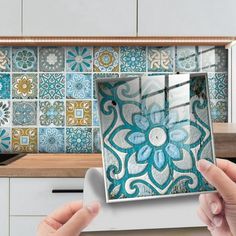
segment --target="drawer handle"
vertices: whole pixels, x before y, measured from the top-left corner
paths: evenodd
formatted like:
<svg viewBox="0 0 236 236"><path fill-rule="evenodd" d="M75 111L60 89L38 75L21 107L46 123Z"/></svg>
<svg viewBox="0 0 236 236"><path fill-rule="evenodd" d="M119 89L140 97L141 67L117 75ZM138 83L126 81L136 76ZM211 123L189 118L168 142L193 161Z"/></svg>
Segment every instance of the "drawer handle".
<svg viewBox="0 0 236 236"><path fill-rule="evenodd" d="M83 193L83 189L54 189L53 188L52 193Z"/></svg>

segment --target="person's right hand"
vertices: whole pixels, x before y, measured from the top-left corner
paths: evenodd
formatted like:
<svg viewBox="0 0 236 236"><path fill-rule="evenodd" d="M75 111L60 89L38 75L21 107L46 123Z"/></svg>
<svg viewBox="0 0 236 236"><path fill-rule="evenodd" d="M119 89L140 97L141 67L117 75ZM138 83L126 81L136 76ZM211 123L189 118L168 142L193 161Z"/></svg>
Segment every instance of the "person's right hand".
<svg viewBox="0 0 236 236"><path fill-rule="evenodd" d="M207 225L209 230L213 236L236 236L236 172L236 164L226 160L217 159L217 166L208 161L204 160L200 160L198 163L198 169L208 182L212 185L217 189L218 193L201 194L199 198L200 204L198 211L198 214L202 221Z"/></svg>

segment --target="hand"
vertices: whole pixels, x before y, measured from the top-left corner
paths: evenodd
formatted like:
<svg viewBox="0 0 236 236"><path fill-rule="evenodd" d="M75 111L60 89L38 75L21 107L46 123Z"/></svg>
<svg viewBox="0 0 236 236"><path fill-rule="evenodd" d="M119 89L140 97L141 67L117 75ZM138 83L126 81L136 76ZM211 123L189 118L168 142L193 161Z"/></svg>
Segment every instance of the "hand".
<svg viewBox="0 0 236 236"><path fill-rule="evenodd" d="M94 203L89 206L88 207L84 206L82 202L72 202L61 208L57 210L53 213L45 218L40 224L37 232L37 236L78 236L83 229L89 224L98 213L100 208L100 203Z"/></svg>
<svg viewBox="0 0 236 236"><path fill-rule="evenodd" d="M212 185L217 189L218 193L201 194L199 198L200 204L198 211L198 214L202 221L207 225L209 230L213 236L236 236L236 177L236 164L226 160L217 159L217 166L206 160L200 160L198 163L198 169L208 182Z"/></svg>

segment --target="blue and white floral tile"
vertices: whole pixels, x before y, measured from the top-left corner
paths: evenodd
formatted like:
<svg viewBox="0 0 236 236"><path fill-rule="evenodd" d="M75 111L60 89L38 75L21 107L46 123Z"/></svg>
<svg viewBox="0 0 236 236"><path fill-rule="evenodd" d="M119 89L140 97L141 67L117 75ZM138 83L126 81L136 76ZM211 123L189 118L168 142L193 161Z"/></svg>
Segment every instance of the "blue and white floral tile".
<svg viewBox="0 0 236 236"><path fill-rule="evenodd" d="M12 77L12 98L15 99L37 99L38 93L38 81L37 74L30 73L30 74L25 73L23 74L13 74Z"/></svg>
<svg viewBox="0 0 236 236"><path fill-rule="evenodd" d="M101 139L100 132L100 128L94 128L93 131L93 152L96 153L101 153Z"/></svg>
<svg viewBox="0 0 236 236"><path fill-rule="evenodd" d="M39 50L39 68L41 72L63 72L65 67L65 61L64 48L62 47L41 47Z"/></svg>
<svg viewBox="0 0 236 236"><path fill-rule="evenodd" d="M37 47L13 47L12 50L12 68L13 72L36 72L37 70Z"/></svg>
<svg viewBox="0 0 236 236"><path fill-rule="evenodd" d="M11 152L11 137L10 132L11 132L10 128L0 128L0 153L7 153Z"/></svg>
<svg viewBox="0 0 236 236"><path fill-rule="evenodd" d="M97 100L94 100L93 103L93 126L100 126L100 124L98 114L98 107Z"/></svg>
<svg viewBox="0 0 236 236"><path fill-rule="evenodd" d="M211 100L211 117L214 122L227 122L228 120L228 105L227 100Z"/></svg>
<svg viewBox="0 0 236 236"><path fill-rule="evenodd" d="M11 48L9 47L0 47L0 72L10 72L11 68Z"/></svg>
<svg viewBox="0 0 236 236"><path fill-rule="evenodd" d="M0 127L9 127L11 124L11 104L9 100L0 100Z"/></svg>
<svg viewBox="0 0 236 236"><path fill-rule="evenodd" d="M94 47L94 51L93 62L94 69L93 67L94 72L118 72L119 70L119 48L117 47Z"/></svg>
<svg viewBox="0 0 236 236"><path fill-rule="evenodd" d="M199 46L200 51L201 71L208 72L227 72L228 70L228 50L224 48L226 47L205 46L201 46L200 48Z"/></svg>
<svg viewBox="0 0 236 236"><path fill-rule="evenodd" d="M146 47L135 47L124 46L120 47L120 71L123 72L145 72L146 70Z"/></svg>
<svg viewBox="0 0 236 236"><path fill-rule="evenodd" d="M176 60L176 69L175 67L176 72L198 72L199 70L199 51L198 46L177 46L176 49L175 62Z"/></svg>
<svg viewBox="0 0 236 236"><path fill-rule="evenodd" d="M43 73L39 75L39 98L42 99L64 99L65 97L65 79L64 74L60 73Z"/></svg>
<svg viewBox="0 0 236 236"><path fill-rule="evenodd" d="M92 72L92 66L93 64L92 59L93 51L92 47L68 47L66 50L66 71L71 72Z"/></svg>
<svg viewBox="0 0 236 236"><path fill-rule="evenodd" d="M23 126L36 125L37 123L37 102L19 101L19 102L14 101L13 104L13 112L12 116L13 120L13 125L18 126Z"/></svg>
<svg viewBox="0 0 236 236"><path fill-rule="evenodd" d="M227 99L228 93L228 77L227 73L208 73L209 88L210 94L210 98L213 99Z"/></svg>
<svg viewBox="0 0 236 236"><path fill-rule="evenodd" d="M11 95L11 81L10 74L0 74L0 99L10 99Z"/></svg>
<svg viewBox="0 0 236 236"><path fill-rule="evenodd" d="M92 74L86 74L76 73L70 74L70 73L66 75L66 97L69 99L91 99L92 97Z"/></svg>
<svg viewBox="0 0 236 236"><path fill-rule="evenodd" d="M92 129L90 128L67 128L66 131L66 152L71 153L91 153L92 151Z"/></svg>
<svg viewBox="0 0 236 236"><path fill-rule="evenodd" d="M29 127L31 128L12 128L12 151L15 152L34 153L38 151L37 144L38 146L38 132L37 128L33 128Z"/></svg>
<svg viewBox="0 0 236 236"><path fill-rule="evenodd" d="M151 72L173 72L174 68L174 60L175 52L174 47L148 47L148 54L147 58L148 62L148 71Z"/></svg>
<svg viewBox="0 0 236 236"><path fill-rule="evenodd" d="M55 153L63 153L65 144L63 143L65 142L64 137L64 128L40 128L39 131L39 150L40 152Z"/></svg>
<svg viewBox="0 0 236 236"><path fill-rule="evenodd" d="M65 124L65 108L64 101L40 101L39 104L40 111L40 115L39 119L40 121L40 125L45 126L64 126Z"/></svg>
<svg viewBox="0 0 236 236"><path fill-rule="evenodd" d="M119 74L117 73L94 73L93 76L93 98L96 99L96 88L95 83L96 79L107 78L118 78L119 76Z"/></svg>
<svg viewBox="0 0 236 236"><path fill-rule="evenodd" d="M206 77L202 75L191 76L191 79L185 75L176 75L168 78L161 76L142 77L141 82L139 77L135 79L120 78L116 81L102 80L98 80L98 101L101 120L104 166L104 173L106 177L106 194L108 202L117 201L153 198L165 195L182 194L196 193L215 190L205 180L197 170L196 161L203 158L215 163L215 158L213 154L213 141L211 137L211 127L209 117ZM156 83L160 83L159 87L163 87L163 77L164 79L164 87L171 85L169 93L173 90L185 86L186 93L182 95L188 101L176 107L170 107L170 95L166 94L166 89L159 90L158 94L163 93L164 96L157 97L153 93L150 86L146 85L147 91L140 90L140 84L144 85L148 83L152 84L153 79ZM109 112L105 112L109 106ZM182 83L184 78L184 85ZM125 94L123 91L125 87Z"/></svg>

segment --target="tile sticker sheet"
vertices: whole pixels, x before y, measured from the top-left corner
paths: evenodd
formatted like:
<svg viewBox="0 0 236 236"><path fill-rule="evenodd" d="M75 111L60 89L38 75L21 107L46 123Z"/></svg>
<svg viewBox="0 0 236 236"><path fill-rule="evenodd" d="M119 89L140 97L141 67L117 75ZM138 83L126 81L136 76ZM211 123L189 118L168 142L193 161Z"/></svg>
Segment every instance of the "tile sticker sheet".
<svg viewBox="0 0 236 236"><path fill-rule="evenodd" d="M196 165L197 160L206 159L214 163L215 161L209 106L209 100L207 79L205 74L181 74L179 75L168 75L133 77L114 79L101 79L97 81L97 90L98 104L101 126L104 170L107 202L111 202L146 199L152 198L190 194L215 190L206 181L198 171Z"/></svg>

